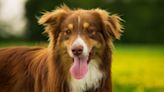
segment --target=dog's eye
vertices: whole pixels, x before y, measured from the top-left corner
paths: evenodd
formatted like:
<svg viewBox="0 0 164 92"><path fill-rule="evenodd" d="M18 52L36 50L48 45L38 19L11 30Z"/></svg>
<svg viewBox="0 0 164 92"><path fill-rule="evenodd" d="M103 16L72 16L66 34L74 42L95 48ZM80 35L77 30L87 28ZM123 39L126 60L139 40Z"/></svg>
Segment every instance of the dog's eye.
<svg viewBox="0 0 164 92"><path fill-rule="evenodd" d="M69 29L67 29L64 31L66 35L70 35L71 34L71 30Z"/></svg>
<svg viewBox="0 0 164 92"><path fill-rule="evenodd" d="M86 29L87 33L91 36L92 36L96 34L96 30L93 28L90 28Z"/></svg>
<svg viewBox="0 0 164 92"><path fill-rule="evenodd" d="M66 40L68 40L72 32L70 29L65 29L61 32L63 33L62 37Z"/></svg>

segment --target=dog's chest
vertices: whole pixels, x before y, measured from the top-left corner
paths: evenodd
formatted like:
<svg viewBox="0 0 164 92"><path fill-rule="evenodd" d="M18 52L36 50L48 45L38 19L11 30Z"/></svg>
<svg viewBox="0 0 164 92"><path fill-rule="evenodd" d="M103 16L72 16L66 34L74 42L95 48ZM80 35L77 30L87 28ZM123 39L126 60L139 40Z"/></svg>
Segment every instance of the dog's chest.
<svg viewBox="0 0 164 92"><path fill-rule="evenodd" d="M70 92L86 92L84 91L88 90L92 88L95 89L99 87L100 83L99 83L103 76L103 74L99 69L99 67L97 63L95 62L97 61L92 60L89 65L89 70L85 77L83 79L79 80L74 79L72 78L70 82Z"/></svg>

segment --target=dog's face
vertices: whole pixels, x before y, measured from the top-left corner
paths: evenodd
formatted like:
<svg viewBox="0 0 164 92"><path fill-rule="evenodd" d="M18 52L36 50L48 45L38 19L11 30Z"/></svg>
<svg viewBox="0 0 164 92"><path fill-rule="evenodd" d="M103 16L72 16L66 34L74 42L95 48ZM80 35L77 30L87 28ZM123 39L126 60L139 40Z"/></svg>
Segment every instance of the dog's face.
<svg viewBox="0 0 164 92"><path fill-rule="evenodd" d="M75 10L71 10L65 7L63 7L58 9L53 12L46 13L39 21L40 24L43 24L47 26L47 30L46 30L49 34L50 35L50 39L52 39L55 41L51 41L61 50L59 52L62 56L62 60L66 63L65 67L69 69L72 76L77 79L81 79L85 76L88 71L88 64L93 60L97 60L93 62L95 62L98 64L104 63L101 60L103 54L106 46L109 46L109 42L111 41L112 37L118 39L120 35L121 30L121 26L119 22L120 18L118 16L112 15L114 16L109 16L107 12L99 9L91 10L81 10L83 9Z"/></svg>
<svg viewBox="0 0 164 92"><path fill-rule="evenodd" d="M61 32L59 36L59 38L64 47L68 48L67 49L67 51L70 57L71 58L73 59L72 63L70 70L71 74L77 79L80 79L84 77L88 70L88 64L90 63L91 59L95 59L94 58L99 56L96 55L101 55L102 53L102 51L105 45L105 39L103 38L102 29L102 24L100 18L93 12L81 10L77 11L76 10L73 14L69 15L68 16L63 22L61 25Z"/></svg>

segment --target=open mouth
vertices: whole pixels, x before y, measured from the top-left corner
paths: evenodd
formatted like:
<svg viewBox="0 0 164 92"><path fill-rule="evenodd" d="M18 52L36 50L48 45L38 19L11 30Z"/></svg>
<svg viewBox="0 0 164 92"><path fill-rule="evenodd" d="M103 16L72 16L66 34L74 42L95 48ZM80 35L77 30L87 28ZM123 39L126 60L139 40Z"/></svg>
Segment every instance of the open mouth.
<svg viewBox="0 0 164 92"><path fill-rule="evenodd" d="M79 80L83 78L84 78L88 71L88 66L91 59L92 53L90 52L88 56L83 56L79 57L77 56L73 57L73 63L70 69L71 74L74 78Z"/></svg>

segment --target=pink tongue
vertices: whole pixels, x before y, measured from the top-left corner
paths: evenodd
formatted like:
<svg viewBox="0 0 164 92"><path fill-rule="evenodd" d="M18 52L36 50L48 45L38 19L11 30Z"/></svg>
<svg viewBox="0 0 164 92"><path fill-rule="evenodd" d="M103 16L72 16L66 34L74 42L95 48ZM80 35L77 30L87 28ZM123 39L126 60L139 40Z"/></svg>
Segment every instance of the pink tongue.
<svg viewBox="0 0 164 92"><path fill-rule="evenodd" d="M85 77L85 75L88 71L88 63L87 65L88 58L81 58L75 57L74 60L74 62L70 69L70 71L72 75L75 79L81 79Z"/></svg>

